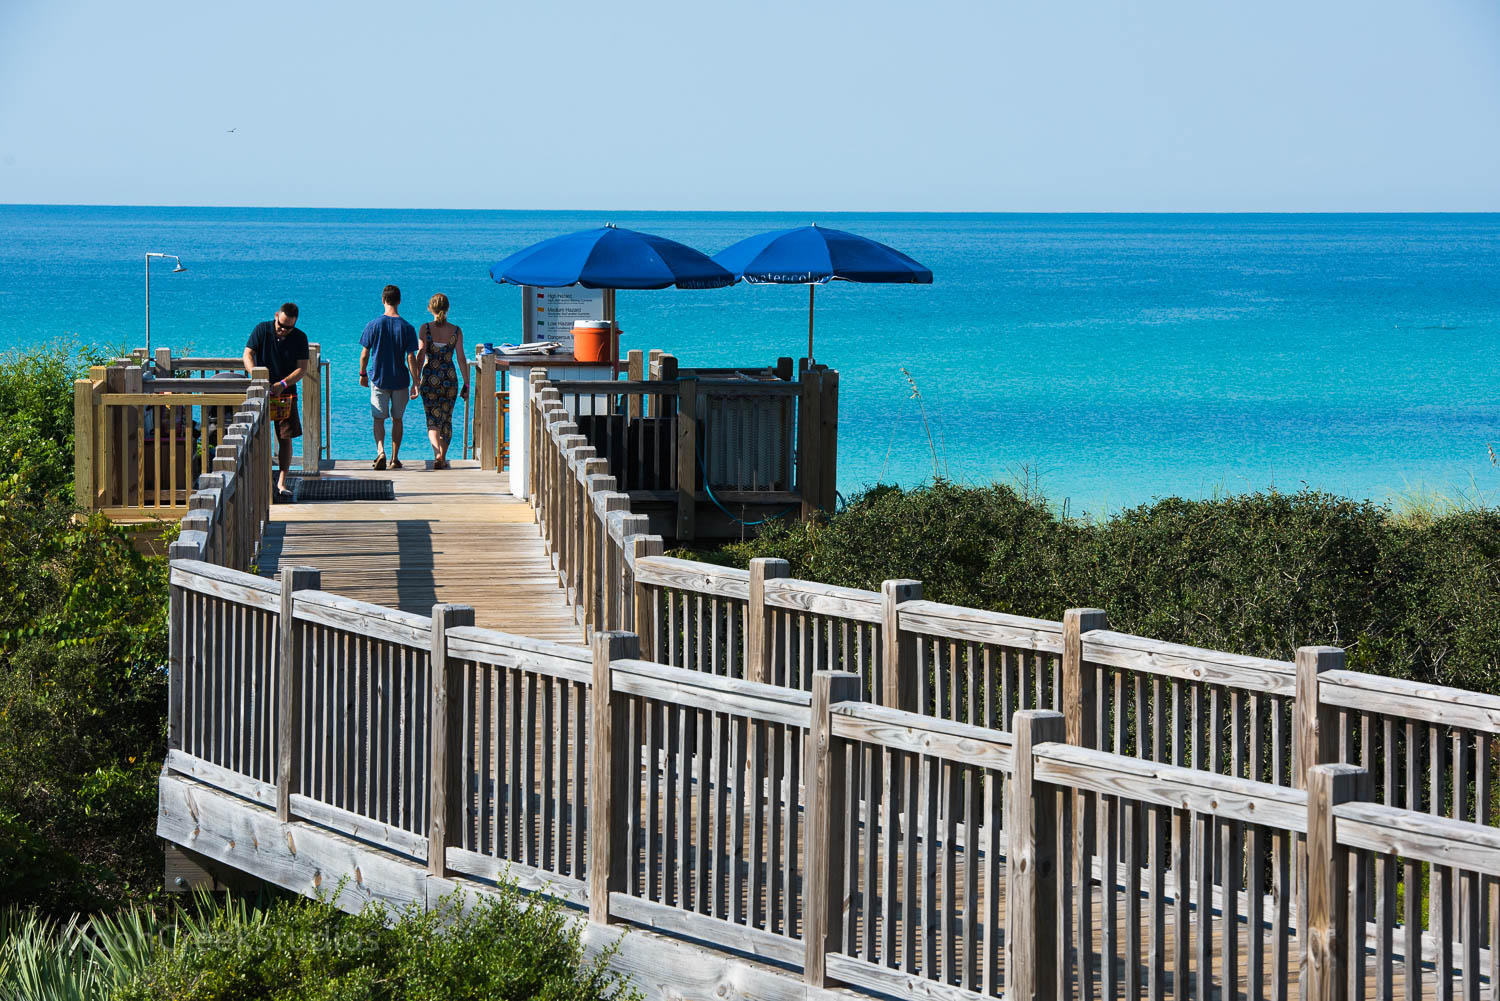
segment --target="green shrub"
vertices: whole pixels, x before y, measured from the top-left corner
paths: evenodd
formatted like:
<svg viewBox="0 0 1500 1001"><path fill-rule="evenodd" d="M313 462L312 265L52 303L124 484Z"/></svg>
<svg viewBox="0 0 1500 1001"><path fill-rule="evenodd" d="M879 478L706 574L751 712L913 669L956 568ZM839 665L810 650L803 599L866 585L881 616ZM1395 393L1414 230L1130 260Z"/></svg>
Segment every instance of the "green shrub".
<svg viewBox="0 0 1500 1001"><path fill-rule="evenodd" d="M102 517L80 518L72 498L72 384L90 358L59 345L0 357L0 575L0 898L38 906L56 915L112 905L152 891L160 882L161 852L154 834L155 774L164 751L167 561L137 554L125 533Z"/></svg>
<svg viewBox="0 0 1500 1001"><path fill-rule="evenodd" d="M458 1001L483 998L499 1001L633 1001L639 996L599 958L586 962L581 948L580 925L555 903L541 898L526 899L508 884L466 910L464 900L449 898L428 914L412 909L393 916L376 904L355 915L345 915L323 900L288 899L256 911L239 902L210 910L202 919L185 919L173 943L157 952L149 964L115 995L121 1001L260 1001L266 999L313 1001Z"/></svg>
<svg viewBox="0 0 1500 1001"><path fill-rule="evenodd" d="M62 341L23 350L10 350L0 354L0 478L29 491L44 493L71 493L73 477L73 382L84 376L89 365L103 362L102 353Z"/></svg>
<svg viewBox="0 0 1500 1001"><path fill-rule="evenodd" d="M1069 590L1071 604L1106 608L1113 628L1156 638L1259 656L1286 658L1300 645L1327 644L1346 647L1355 666L1368 659L1362 644L1386 639L1395 623L1386 619L1390 582L1382 577L1382 553L1389 541L1388 512L1374 505L1311 492L1292 495L1269 493L1202 501L1166 500L1128 511L1093 528Z"/></svg>
<svg viewBox="0 0 1500 1001"><path fill-rule="evenodd" d="M122 984L137 975L157 952L163 929L154 913L133 907L118 915L85 920L76 914L62 922L12 906L0 911L0 1001L108 1001Z"/></svg>
<svg viewBox="0 0 1500 1001"><path fill-rule="evenodd" d="M706 558L742 567L754 556L785 557L798 577L873 590L886 578L922 579L928 599L984 609L1056 619L1069 607L1103 607L1116 630L1242 654L1291 659L1299 645L1342 645L1355 669L1491 692L1500 691L1500 510L1425 511L1421 518L1398 516L1384 506L1314 492L1257 494L1197 501L1166 499L1093 523L1059 517L1042 501L1005 486L967 487L942 481L914 489L879 487L854 497L846 509L815 524L775 524L759 538L724 547Z"/></svg>
<svg viewBox="0 0 1500 1001"><path fill-rule="evenodd" d="M1381 571L1395 608L1401 611L1401 634L1390 657L1403 659L1406 672L1421 680L1492 693L1500 692L1500 510L1473 510L1448 514L1425 524L1396 523Z"/></svg>

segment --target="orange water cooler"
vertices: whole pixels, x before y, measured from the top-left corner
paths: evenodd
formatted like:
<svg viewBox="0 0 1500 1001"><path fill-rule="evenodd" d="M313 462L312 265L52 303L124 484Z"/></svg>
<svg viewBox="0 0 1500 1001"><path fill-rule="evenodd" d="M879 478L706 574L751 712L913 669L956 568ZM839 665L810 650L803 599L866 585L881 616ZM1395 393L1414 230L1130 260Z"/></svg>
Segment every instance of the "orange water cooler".
<svg viewBox="0 0 1500 1001"><path fill-rule="evenodd" d="M606 320L590 321L580 320L574 322L572 329L574 358L578 361L606 364L612 363L612 323Z"/></svg>

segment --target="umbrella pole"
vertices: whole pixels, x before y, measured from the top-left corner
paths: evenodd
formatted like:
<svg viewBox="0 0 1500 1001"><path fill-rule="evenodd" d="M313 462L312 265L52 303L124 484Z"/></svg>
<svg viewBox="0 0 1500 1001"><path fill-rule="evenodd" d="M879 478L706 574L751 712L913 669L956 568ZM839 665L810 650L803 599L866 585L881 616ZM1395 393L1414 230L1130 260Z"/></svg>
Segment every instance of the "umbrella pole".
<svg viewBox="0 0 1500 1001"><path fill-rule="evenodd" d="M808 350L807 354L809 366L813 363L814 316L814 302L816 285L809 282L809 313L808 336Z"/></svg>

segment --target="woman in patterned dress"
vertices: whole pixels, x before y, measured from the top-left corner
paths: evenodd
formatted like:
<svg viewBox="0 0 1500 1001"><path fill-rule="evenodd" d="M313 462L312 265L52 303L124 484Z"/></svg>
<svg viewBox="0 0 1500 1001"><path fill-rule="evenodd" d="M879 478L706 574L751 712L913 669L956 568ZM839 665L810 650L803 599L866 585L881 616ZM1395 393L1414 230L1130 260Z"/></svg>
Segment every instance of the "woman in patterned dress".
<svg viewBox="0 0 1500 1001"><path fill-rule="evenodd" d="M452 415L456 399L460 396L467 400L469 392L469 376L468 365L464 355L461 329L446 320L450 302L444 294L438 292L429 299L429 311L434 319L420 327L417 360L420 370L420 391L426 415L428 434L434 453L433 469L444 469L450 467L446 455L452 439ZM458 371L462 371L462 388L459 387Z"/></svg>

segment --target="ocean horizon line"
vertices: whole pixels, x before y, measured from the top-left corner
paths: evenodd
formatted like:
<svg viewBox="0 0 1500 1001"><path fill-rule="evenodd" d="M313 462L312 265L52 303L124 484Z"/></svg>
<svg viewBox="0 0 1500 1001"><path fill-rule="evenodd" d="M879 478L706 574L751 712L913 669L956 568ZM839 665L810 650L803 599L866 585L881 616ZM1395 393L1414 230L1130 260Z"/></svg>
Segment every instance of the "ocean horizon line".
<svg viewBox="0 0 1500 1001"><path fill-rule="evenodd" d="M807 215L833 217L894 216L947 217L1109 217L1113 218L1174 217L1367 217L1371 218L1458 217L1466 218L1500 216L1500 209L1449 210L1445 209L1356 210L1344 209L1308 210L1211 210L1185 209L1145 210L1126 209L1006 210L914 209L857 209L815 210L803 208L769 209L720 208L716 209L634 208L509 208L434 206L376 206L122 203L108 202L0 202L0 209L43 209L206 210L255 211L467 213L485 213L501 215L595 214L610 215L717 215L770 216Z"/></svg>

